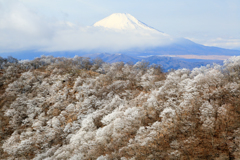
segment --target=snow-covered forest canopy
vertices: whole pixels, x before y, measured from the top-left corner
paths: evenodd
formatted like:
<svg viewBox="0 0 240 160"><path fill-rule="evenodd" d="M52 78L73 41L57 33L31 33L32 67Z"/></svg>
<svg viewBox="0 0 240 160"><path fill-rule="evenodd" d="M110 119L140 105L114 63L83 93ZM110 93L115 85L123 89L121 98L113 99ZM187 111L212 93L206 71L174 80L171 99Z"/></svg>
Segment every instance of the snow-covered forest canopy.
<svg viewBox="0 0 240 160"><path fill-rule="evenodd" d="M159 65L150 65L146 62L139 62L133 65L120 62L111 64L105 63L100 59L90 60L86 58L76 56L72 58L57 58L49 56L43 56L30 61L19 61L12 57L5 59L0 57L0 159L18 159L53 160L60 159L83 160L106 160L119 159L124 160L191 159L214 159L218 160L233 159L240 159L240 57L233 57L225 61L223 66L217 65L200 67L192 70L183 69L163 73Z"/></svg>

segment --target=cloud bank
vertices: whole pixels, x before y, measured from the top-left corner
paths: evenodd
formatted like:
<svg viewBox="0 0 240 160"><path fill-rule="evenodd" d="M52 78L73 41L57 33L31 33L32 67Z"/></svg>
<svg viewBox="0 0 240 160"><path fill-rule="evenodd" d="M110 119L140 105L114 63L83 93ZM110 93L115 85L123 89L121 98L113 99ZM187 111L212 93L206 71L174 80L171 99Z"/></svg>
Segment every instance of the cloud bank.
<svg viewBox="0 0 240 160"><path fill-rule="evenodd" d="M50 51L73 50L89 50L112 51L116 51L125 50L131 48L138 47L142 48L154 46L166 45L175 41L169 37L164 37L160 35L152 34L147 32L129 31L121 31L117 32L113 30L108 30L103 28L95 27L77 27L75 28L70 28L63 30L58 30L52 40L51 45L46 47L40 50L46 51Z"/></svg>

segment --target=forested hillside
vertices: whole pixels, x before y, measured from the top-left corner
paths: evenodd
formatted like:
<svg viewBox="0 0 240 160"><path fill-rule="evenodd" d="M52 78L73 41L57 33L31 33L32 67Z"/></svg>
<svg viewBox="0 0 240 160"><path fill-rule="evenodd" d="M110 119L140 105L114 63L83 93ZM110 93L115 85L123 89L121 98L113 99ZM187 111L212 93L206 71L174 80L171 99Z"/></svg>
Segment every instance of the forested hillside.
<svg viewBox="0 0 240 160"><path fill-rule="evenodd" d="M56 58L49 56L43 56L32 61L19 61L11 57L7 59L0 58L0 159L17 159L54 160L58 159L87 160L91 159L104 160L120 159L125 160L140 160L197 159L214 159L218 160L233 159L240 159L240 57L234 57L225 61L223 66L217 65L203 67L190 70L184 69L163 73L160 66L156 65L149 66L146 62L139 62L134 65L119 62L108 64L99 59L91 61L87 58L78 57L70 58Z"/></svg>

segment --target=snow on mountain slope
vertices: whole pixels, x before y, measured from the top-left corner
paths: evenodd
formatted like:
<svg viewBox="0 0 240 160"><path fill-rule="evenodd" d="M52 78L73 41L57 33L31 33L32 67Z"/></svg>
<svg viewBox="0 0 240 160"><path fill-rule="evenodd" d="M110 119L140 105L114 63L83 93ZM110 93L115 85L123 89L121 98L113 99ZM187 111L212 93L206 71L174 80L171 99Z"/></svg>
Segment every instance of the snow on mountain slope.
<svg viewBox="0 0 240 160"><path fill-rule="evenodd" d="M155 28L150 27L145 24L141 22L131 15L127 13L115 13L99 21L94 24L95 27L103 27L113 29L123 30L127 30L142 29L151 31L155 31L160 32L154 29Z"/></svg>

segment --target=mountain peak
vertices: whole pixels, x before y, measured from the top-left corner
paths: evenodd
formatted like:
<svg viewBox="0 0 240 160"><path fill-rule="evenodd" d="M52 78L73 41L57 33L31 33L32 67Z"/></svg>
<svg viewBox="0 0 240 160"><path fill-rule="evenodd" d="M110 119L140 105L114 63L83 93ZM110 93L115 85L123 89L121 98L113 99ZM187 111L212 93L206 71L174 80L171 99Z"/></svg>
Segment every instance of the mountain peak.
<svg viewBox="0 0 240 160"><path fill-rule="evenodd" d="M99 21L94 24L95 27L102 27L112 29L125 30L129 30L140 29L156 31L156 30L151 27L150 27L145 24L141 22L131 15L127 13L114 13L109 16Z"/></svg>

